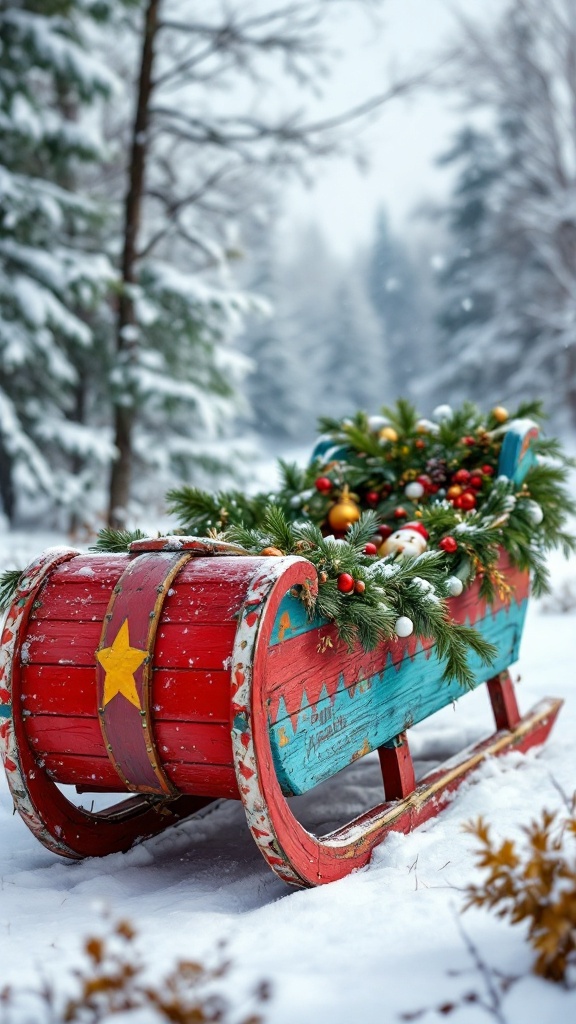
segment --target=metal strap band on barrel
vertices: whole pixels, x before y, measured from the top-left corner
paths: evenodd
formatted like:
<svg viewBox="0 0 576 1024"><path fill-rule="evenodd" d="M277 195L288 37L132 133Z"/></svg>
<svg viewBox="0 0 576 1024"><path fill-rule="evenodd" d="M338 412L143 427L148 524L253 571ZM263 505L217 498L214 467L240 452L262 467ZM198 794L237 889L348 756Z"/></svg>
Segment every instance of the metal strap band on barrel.
<svg viewBox="0 0 576 1024"><path fill-rule="evenodd" d="M130 562L114 588L105 617L99 646L96 652L96 676L99 719L108 755L120 778L129 791L176 797L178 791L163 770L156 746L151 718L151 688L156 634L165 598L176 575L193 554L168 552L140 553Z"/></svg>

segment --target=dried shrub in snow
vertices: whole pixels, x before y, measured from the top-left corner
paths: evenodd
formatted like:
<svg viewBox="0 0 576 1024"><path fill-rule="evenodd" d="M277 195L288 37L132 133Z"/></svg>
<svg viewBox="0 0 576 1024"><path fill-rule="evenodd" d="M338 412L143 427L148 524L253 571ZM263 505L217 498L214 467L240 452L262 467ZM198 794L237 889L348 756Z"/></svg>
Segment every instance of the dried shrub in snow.
<svg viewBox="0 0 576 1024"><path fill-rule="evenodd" d="M45 981L37 990L13 991L8 986L0 992L0 1019L7 1024L13 1019L23 1020L22 1010L25 1007L24 1019L34 1020L35 1024L100 1024L118 1014L126 1014L122 1019L145 1020L151 1024L264 1024L260 1014L252 1011L242 1013L221 990L220 982L230 970L231 964L221 953L214 965L182 959L156 983L145 979L147 965L144 963L136 942L136 932L129 920L112 921L107 937L91 936L82 945L86 963L81 968L71 971L60 983ZM256 1008L270 998L270 986L264 981L242 1002ZM35 1003L34 1016L26 1018L30 999ZM69 995L71 979L76 990L72 996Z"/></svg>
<svg viewBox="0 0 576 1024"><path fill-rule="evenodd" d="M557 814L543 811L540 821L534 821L524 829L525 840L521 847L509 838L499 842L492 837L489 827L482 818L466 826L466 831L478 838L477 865L487 873L482 884L468 886L466 908L473 906L490 909L513 924L526 923L528 927L528 938L536 953L535 972L550 980L567 982L568 971L576 965L576 796L568 816L561 820Z"/></svg>

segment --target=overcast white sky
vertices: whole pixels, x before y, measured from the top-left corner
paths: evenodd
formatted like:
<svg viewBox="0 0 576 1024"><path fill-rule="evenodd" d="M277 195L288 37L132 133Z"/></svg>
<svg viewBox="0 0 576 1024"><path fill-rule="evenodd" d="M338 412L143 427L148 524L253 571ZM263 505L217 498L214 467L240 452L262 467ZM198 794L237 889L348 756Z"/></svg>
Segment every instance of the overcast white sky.
<svg viewBox="0 0 576 1024"><path fill-rule="evenodd" d="M445 196L449 186L449 171L434 167L434 159L445 149L459 120L447 97L424 90L409 99L396 101L384 109L377 122L361 136L370 158L370 168L362 174L351 162L339 161L318 171L313 189L295 183L289 190L289 211L296 222L318 221L334 249L343 254L356 244L369 239L373 226L375 210L381 204L385 205L396 228L400 228L420 200ZM337 73L326 87L325 109L331 112L345 109L380 91L388 79L391 65L395 71L417 69L436 52L450 35L454 25L453 9L462 9L469 15L489 17L498 0L389 0L376 22L356 13L347 16L335 33L335 39L342 51Z"/></svg>

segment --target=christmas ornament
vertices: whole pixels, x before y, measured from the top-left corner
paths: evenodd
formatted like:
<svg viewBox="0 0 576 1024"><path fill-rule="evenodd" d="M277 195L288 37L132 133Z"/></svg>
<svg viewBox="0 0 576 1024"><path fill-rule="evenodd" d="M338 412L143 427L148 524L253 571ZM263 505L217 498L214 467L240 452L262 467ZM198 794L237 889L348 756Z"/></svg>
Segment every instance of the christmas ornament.
<svg viewBox="0 0 576 1024"><path fill-rule="evenodd" d="M355 582L353 577L348 573L341 573L338 577L337 582L337 586L339 591L344 594L352 592L354 590Z"/></svg>
<svg viewBox="0 0 576 1024"><path fill-rule="evenodd" d="M362 594L366 588L366 584L361 580L356 580L354 584L354 589L355 593Z"/></svg>
<svg viewBox="0 0 576 1024"><path fill-rule="evenodd" d="M349 526L360 519L361 512L357 504L351 497L349 493L348 487L345 487L339 499L330 509L327 517L330 525L334 530L343 531L347 530Z"/></svg>
<svg viewBox="0 0 576 1024"><path fill-rule="evenodd" d="M425 448L426 446L426 441L422 439L416 439L414 443L416 448L421 450Z"/></svg>
<svg viewBox="0 0 576 1024"><path fill-rule="evenodd" d="M448 488L446 497L447 496L448 500L453 501L460 497L463 492L463 488L458 484L454 484Z"/></svg>
<svg viewBox="0 0 576 1024"><path fill-rule="evenodd" d="M454 473L452 477L452 482L455 484L466 484L469 482L471 475L469 471L465 468L461 468Z"/></svg>
<svg viewBox="0 0 576 1024"><path fill-rule="evenodd" d="M393 528L386 524L383 524L377 527L377 531L380 536L381 540L387 539L393 532Z"/></svg>
<svg viewBox="0 0 576 1024"><path fill-rule="evenodd" d="M285 554L281 550L274 546L270 546L261 550L260 553L261 556L270 556L281 557Z"/></svg>
<svg viewBox="0 0 576 1024"><path fill-rule="evenodd" d="M443 404L438 406L433 410L432 415L435 421L441 421L453 417L453 411L450 405L446 404Z"/></svg>
<svg viewBox="0 0 576 1024"><path fill-rule="evenodd" d="M390 535L383 543L377 553L382 557L389 554L396 554L402 557L415 557L426 551L429 534L423 524L417 521L413 521L406 524Z"/></svg>
<svg viewBox="0 0 576 1024"><path fill-rule="evenodd" d="M489 476L495 475L494 474L494 470L492 466L488 464L484 464L481 468L483 474Z"/></svg>
<svg viewBox="0 0 576 1024"><path fill-rule="evenodd" d="M331 491L333 486L332 482L327 476L323 476L316 479L315 484L316 489L321 493L327 493Z"/></svg>
<svg viewBox="0 0 576 1024"><path fill-rule="evenodd" d="M393 515L395 519L407 518L408 514L406 510L403 506L399 506L394 509Z"/></svg>
<svg viewBox="0 0 576 1024"><path fill-rule="evenodd" d="M378 550L376 544L372 543L373 542L368 542L364 548L364 554L371 556L376 555Z"/></svg>
<svg viewBox="0 0 576 1024"><path fill-rule="evenodd" d="M386 417L377 415L370 415L367 420L368 426L371 431L375 433L379 432L384 427L389 425L390 421Z"/></svg>
<svg viewBox="0 0 576 1024"><path fill-rule="evenodd" d="M395 429L389 426L386 426L379 432L379 436L382 441L398 442L398 434Z"/></svg>
<svg viewBox="0 0 576 1024"><path fill-rule="evenodd" d="M430 420L425 418L419 419L416 424L416 431L421 434L437 434L439 429L437 424Z"/></svg>
<svg viewBox="0 0 576 1024"><path fill-rule="evenodd" d="M430 476L426 474L422 474L416 477L416 481L424 487L425 491L429 490L432 484L432 480Z"/></svg>
<svg viewBox="0 0 576 1024"><path fill-rule="evenodd" d="M380 494L375 491L368 491L365 496L366 503L372 507L376 506L379 502L380 498Z"/></svg>
<svg viewBox="0 0 576 1024"><path fill-rule="evenodd" d="M462 592L464 588L462 580L455 576L453 576L448 578L447 583L448 590L451 596L459 596Z"/></svg>
<svg viewBox="0 0 576 1024"><path fill-rule="evenodd" d="M423 496L425 492L425 488L419 481L414 481L407 484L405 488L404 492L407 497L412 500L417 500Z"/></svg>
<svg viewBox="0 0 576 1024"><path fill-rule="evenodd" d="M458 544L455 538L451 536L445 536L439 543L439 548L440 548L447 553L453 553L458 549Z"/></svg>
<svg viewBox="0 0 576 1024"><path fill-rule="evenodd" d="M509 414L507 409L501 406L496 406L498 407L493 408L491 414L495 420L499 423L505 423L509 418Z"/></svg>
<svg viewBox="0 0 576 1024"><path fill-rule="evenodd" d="M462 443L469 447L473 447L476 443L476 439L470 435L466 436L462 438Z"/></svg>
<svg viewBox="0 0 576 1024"><path fill-rule="evenodd" d="M527 513L530 520L534 525L538 525L543 522L544 514L542 509L539 504L532 500L526 500L524 503L524 508Z"/></svg>
<svg viewBox="0 0 576 1024"><path fill-rule="evenodd" d="M483 485L483 477L479 474L473 473L470 477L469 482L469 486L476 490L480 490Z"/></svg>
<svg viewBox="0 0 576 1024"><path fill-rule="evenodd" d="M476 507L477 500L475 494L470 491L465 491L455 500L455 506L465 511L470 511Z"/></svg>
<svg viewBox="0 0 576 1024"><path fill-rule="evenodd" d="M414 627L413 621L407 616L401 616L396 620L395 627L395 632L398 637L403 638L410 636L413 633Z"/></svg>

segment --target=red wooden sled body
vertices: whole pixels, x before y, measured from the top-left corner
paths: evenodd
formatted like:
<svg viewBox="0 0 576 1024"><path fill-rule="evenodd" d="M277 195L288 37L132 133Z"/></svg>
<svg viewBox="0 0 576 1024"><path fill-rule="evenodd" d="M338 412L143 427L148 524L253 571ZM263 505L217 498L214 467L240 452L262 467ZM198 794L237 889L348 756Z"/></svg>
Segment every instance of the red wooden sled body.
<svg viewBox="0 0 576 1024"><path fill-rule="evenodd" d="M515 593L511 603L485 606L475 585L449 604L454 619L471 622L498 645L499 657L487 688L496 718L496 733L416 783L405 732L411 725L463 694L458 687L444 682L431 644L421 639L396 640L371 653L348 650L327 622L307 622L297 588L317 586L314 566L300 557L239 557L225 545L191 538L171 537L135 543L128 555L82 554L68 548L49 552L28 568L6 621L0 654L0 734L8 779L17 809L37 837L51 849L67 857L95 856L126 849L221 797L242 799L253 838L272 869L287 882L307 886L330 882L368 863L373 848L391 831L408 832L439 812L468 773L486 758L514 749L524 751L546 741L562 702L548 699L521 718L507 668L516 659L529 589L528 577L502 562L502 568ZM304 792L376 748L381 756L383 803L326 836L311 835L291 812L289 794ZM118 805L94 814L70 802L60 790L62 784L123 794ZM477 666L476 682L486 682L486 671Z"/></svg>

